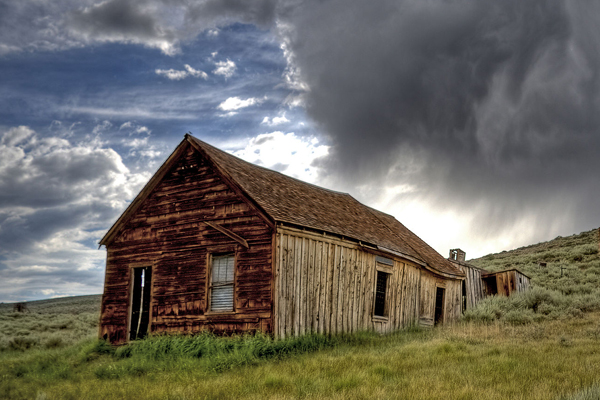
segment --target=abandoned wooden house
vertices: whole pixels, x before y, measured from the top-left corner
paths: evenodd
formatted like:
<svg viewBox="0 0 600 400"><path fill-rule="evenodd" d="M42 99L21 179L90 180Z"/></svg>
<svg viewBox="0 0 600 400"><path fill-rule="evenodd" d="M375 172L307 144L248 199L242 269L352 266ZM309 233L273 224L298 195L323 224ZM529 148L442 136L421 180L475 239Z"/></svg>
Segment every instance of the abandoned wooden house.
<svg viewBox="0 0 600 400"><path fill-rule="evenodd" d="M461 289L465 274L391 216L361 204L350 195L322 188L246 162L205 143L188 134L101 240L108 251L100 328L100 336L114 343L140 338L151 332L180 332L191 333L207 330L222 334L259 330L280 338L313 332L325 334L371 330L389 332L417 323L431 325L458 318L461 313Z"/></svg>
<svg viewBox="0 0 600 400"><path fill-rule="evenodd" d="M462 284L463 302L462 307L464 311L473 307L481 300L485 297L495 295L509 296L513 293L528 290L530 286L530 278L515 268L492 272L487 271L465 261L466 257L466 253L460 249L451 249L448 259L459 269L465 274L465 279Z"/></svg>

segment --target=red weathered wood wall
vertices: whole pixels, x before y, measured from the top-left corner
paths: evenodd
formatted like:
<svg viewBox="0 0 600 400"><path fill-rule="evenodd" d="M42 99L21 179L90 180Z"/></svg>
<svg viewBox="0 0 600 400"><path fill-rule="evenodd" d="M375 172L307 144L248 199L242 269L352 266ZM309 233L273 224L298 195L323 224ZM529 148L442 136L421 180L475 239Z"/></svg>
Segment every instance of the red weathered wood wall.
<svg viewBox="0 0 600 400"><path fill-rule="evenodd" d="M150 325L150 332L195 332L205 329L224 334L253 330L272 332L272 268L273 234L272 228L253 206L233 190L201 155L189 146L183 156L174 165L108 246L105 287L102 303L100 335L115 343L127 340L132 267L152 266L152 285ZM211 253L235 251L236 261L234 302L235 313L208 313L207 282L208 259ZM247 249L222 233L206 225L203 220L218 224L245 238L249 245Z"/></svg>

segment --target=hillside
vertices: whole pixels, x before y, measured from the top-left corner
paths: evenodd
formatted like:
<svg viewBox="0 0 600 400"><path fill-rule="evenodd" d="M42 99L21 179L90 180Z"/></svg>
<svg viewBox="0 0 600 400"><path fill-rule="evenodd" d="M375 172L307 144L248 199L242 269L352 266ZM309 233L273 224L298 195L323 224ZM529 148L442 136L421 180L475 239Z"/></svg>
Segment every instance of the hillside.
<svg viewBox="0 0 600 400"><path fill-rule="evenodd" d="M96 337L98 328L101 295L90 295L86 296L77 296L26 302L27 309L23 312L14 312L14 303L0 303L0 352L7 350L21 350L40 347L49 348L61 347L75 343L81 340Z"/></svg>
<svg viewBox="0 0 600 400"><path fill-rule="evenodd" d="M598 255L598 230L592 230L566 237L558 237L553 240L495 254L490 254L480 258L471 260L468 262L490 271L496 271L509 268L516 268L530 277L533 286L554 290L566 295L577 294L589 294L600 289L600 259Z"/></svg>

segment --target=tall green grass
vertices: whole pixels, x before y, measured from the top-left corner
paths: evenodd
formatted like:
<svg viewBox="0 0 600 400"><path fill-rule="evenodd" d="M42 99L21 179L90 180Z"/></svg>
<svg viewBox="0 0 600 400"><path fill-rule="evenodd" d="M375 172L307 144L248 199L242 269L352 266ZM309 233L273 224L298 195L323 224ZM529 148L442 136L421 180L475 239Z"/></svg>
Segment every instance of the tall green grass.
<svg viewBox="0 0 600 400"><path fill-rule="evenodd" d="M279 341L264 337L217 338L206 334L195 337L176 336L150 338L117 348L96 340L58 349L35 349L25 352L5 352L0 355L0 399L72 399L91 398L114 399L132 398L145 399L325 399L457 399L529 399L580 400L595 393L600 362L600 313L587 313L581 318L549 320L523 325L462 323L428 330L415 329L382 336L371 333L330 338L316 336Z"/></svg>
<svg viewBox="0 0 600 400"><path fill-rule="evenodd" d="M281 340L276 340L269 336L262 334L227 337L218 337L210 333L202 333L194 336L172 335L153 336L143 340L132 342L109 351L110 346L104 347L101 341L99 347L92 347L90 354L98 352L98 348L103 352L110 354L116 359L134 359L141 362L168 361L176 362L187 359L200 360L199 365L204 369L217 372L245 365L251 365L256 364L262 360L282 359L294 355L318 351L342 345L366 345L377 340L378 336L371 332L365 332L361 334L329 336L315 334Z"/></svg>
<svg viewBox="0 0 600 400"><path fill-rule="evenodd" d="M476 307L466 311L463 316L463 320L470 321L491 322L496 320L514 325L557 319L583 316L583 313L600 310L600 296L595 294L588 294L566 295L555 290L546 289L542 287L534 287L527 291L513 294L509 297L499 296L488 297L479 302Z"/></svg>

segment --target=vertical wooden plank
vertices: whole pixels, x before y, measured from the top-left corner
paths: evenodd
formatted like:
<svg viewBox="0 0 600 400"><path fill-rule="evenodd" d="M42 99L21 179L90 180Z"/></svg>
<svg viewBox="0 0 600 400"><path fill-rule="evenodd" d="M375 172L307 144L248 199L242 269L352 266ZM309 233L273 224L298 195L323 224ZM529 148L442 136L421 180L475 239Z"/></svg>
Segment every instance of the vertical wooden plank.
<svg viewBox="0 0 600 400"><path fill-rule="evenodd" d="M287 235L280 233L281 239L281 266L280 270L281 272L279 292L280 305L279 324L279 337L284 339L285 335L287 300L287 259L288 255L287 242Z"/></svg>
<svg viewBox="0 0 600 400"><path fill-rule="evenodd" d="M287 323L286 328L286 336L293 336L294 332L294 325L295 305L294 301L295 297L296 265L296 237L290 234L288 237L288 249L289 253L288 260L287 276L288 282L287 281L288 291L288 308L286 316Z"/></svg>
<svg viewBox="0 0 600 400"><path fill-rule="evenodd" d="M348 322L349 300L349 287L348 280L349 282L350 260L350 249L344 246L342 254L342 282L342 292L340 309L341 313L341 331L347 334L348 330Z"/></svg>
<svg viewBox="0 0 600 400"><path fill-rule="evenodd" d="M335 245L332 243L328 243L326 258L327 256L327 272L326 295L327 297L325 306L326 306L325 320L326 326L324 333L331 334L333 333L332 320L332 315L333 311L332 306L333 302L332 297L334 284L333 284L335 272L334 269Z"/></svg>
<svg viewBox="0 0 600 400"><path fill-rule="evenodd" d="M294 260L295 264L294 273L294 311L294 336L298 336L300 330L301 296L300 290L301 288L302 256L302 244L303 238L296 236L295 239L295 256Z"/></svg>
<svg viewBox="0 0 600 400"><path fill-rule="evenodd" d="M284 253L285 261L282 265L282 287L283 289L282 304L284 304L281 317L283 338L289 335L288 331L290 322L290 277L290 257L293 257L293 252L290 248L290 236L286 234L287 235L282 236L282 242L285 247Z"/></svg>
<svg viewBox="0 0 600 400"><path fill-rule="evenodd" d="M337 326L338 295L339 285L339 274L340 270L339 265L339 247L337 244L333 244L333 256L331 261L333 268L332 287L330 300L331 308L330 325L331 323L331 333L334 334L338 333Z"/></svg>
<svg viewBox="0 0 600 400"><path fill-rule="evenodd" d="M299 292L299 311L298 326L297 335L303 335L305 331L306 301L306 278L307 256L306 251L307 243L307 239L303 237L300 237L301 243L300 245L301 249L300 271Z"/></svg>
<svg viewBox="0 0 600 400"><path fill-rule="evenodd" d="M315 254L314 258L315 262L315 273L314 277L315 283L315 290L314 294L315 304L315 309L314 316L313 320L314 332L321 333L320 328L321 310L322 312L321 304L322 270L321 265L322 255L322 251L323 243L320 241L315 241Z"/></svg>
<svg viewBox="0 0 600 400"><path fill-rule="evenodd" d="M375 256L372 254L368 254L366 259L365 270L365 283L366 281L365 290L366 290L365 297L365 315L366 329L370 330L374 329L373 320L372 321L373 311L374 289L374 284L373 280L375 275L375 262L374 264Z"/></svg>
<svg viewBox="0 0 600 400"><path fill-rule="evenodd" d="M282 324L281 325L282 337L285 337L287 332L286 328L288 323L289 305L289 283L288 285L289 277L289 235L282 235L282 257L286 257L282 262L282 270L281 285L282 291L281 302L283 305L281 317L280 319Z"/></svg>
<svg viewBox="0 0 600 400"><path fill-rule="evenodd" d="M340 333L344 332L344 295L347 295L346 286L345 288L347 269L347 261L346 250L347 250L344 246L340 246L339 260L338 262L340 267L339 274L338 292L337 301L337 332Z"/></svg>
<svg viewBox="0 0 600 400"><path fill-rule="evenodd" d="M275 283L274 292L274 302L273 309L274 319L273 330L277 338L282 336L281 327L281 318L283 314L281 310L283 306L281 299L282 290L281 289L281 275L282 271L281 267L283 263L281 236L282 236L279 231L276 235L276 250L274 272L274 279Z"/></svg>
<svg viewBox="0 0 600 400"><path fill-rule="evenodd" d="M364 298L363 283L364 285L363 277L363 273L364 251L358 249L357 262L357 269L356 273L357 277L356 294L356 298L355 311L356 321L355 326L357 331L360 331L364 329L362 326L363 324L363 306Z"/></svg>
<svg viewBox="0 0 600 400"><path fill-rule="evenodd" d="M350 270L349 289L350 293L349 300L349 307L350 311L348 317L348 326L349 332L354 332L355 330L354 318L356 297L355 287L356 285L356 256L357 250L352 247L350 257L351 260L350 265Z"/></svg>
<svg viewBox="0 0 600 400"><path fill-rule="evenodd" d="M319 272L317 268L317 259L319 258L318 251L318 241L312 241L311 252L311 291L312 297L311 301L310 318L310 333L316 333L318 329L318 320L317 320L319 308L318 298L318 290L320 285L319 278Z"/></svg>
<svg viewBox="0 0 600 400"><path fill-rule="evenodd" d="M351 332L356 332L358 329L357 325L358 321L358 312L359 296L358 292L359 278L359 263L361 251L357 249L353 249L352 278L353 287L352 292L352 299L351 328Z"/></svg>
<svg viewBox="0 0 600 400"><path fill-rule="evenodd" d="M395 260L394 265L394 269L395 281L394 290L396 293L396 301L393 306L393 329L398 330L400 327L400 322L399 313L401 301L401 287L400 287L402 280L401 281L402 272L401 267L401 263Z"/></svg>
<svg viewBox="0 0 600 400"><path fill-rule="evenodd" d="M321 277L321 281L322 285L320 293L320 310L319 333L323 334L328 333L329 320L328 297L329 285L328 281L329 271L328 255L329 251L329 243L324 242L322 247L321 264L322 272Z"/></svg>
<svg viewBox="0 0 600 400"><path fill-rule="evenodd" d="M370 281L370 270L369 265L370 261L373 256L370 254L365 254L363 262L363 288L364 292L363 297L363 329L367 330L371 329L371 325L372 319L370 313L371 282Z"/></svg>
<svg viewBox="0 0 600 400"><path fill-rule="evenodd" d="M395 268L396 267L392 266L392 272L388 279L390 280L389 285L389 290L390 294L389 299L390 303L388 306L388 320L386 324L386 328L387 332L393 331L395 318L394 317L395 311L395 307L397 300L397 292L398 291L394 290L397 284L397 275L395 272Z"/></svg>
<svg viewBox="0 0 600 400"><path fill-rule="evenodd" d="M315 313L314 306L314 240L309 238L307 241L307 254L306 291L305 289L306 297L306 303L305 326L304 333L312 333L313 331L312 319Z"/></svg>

